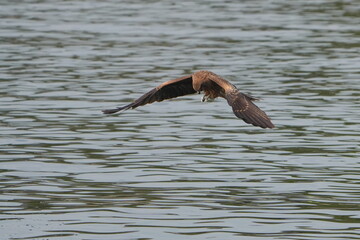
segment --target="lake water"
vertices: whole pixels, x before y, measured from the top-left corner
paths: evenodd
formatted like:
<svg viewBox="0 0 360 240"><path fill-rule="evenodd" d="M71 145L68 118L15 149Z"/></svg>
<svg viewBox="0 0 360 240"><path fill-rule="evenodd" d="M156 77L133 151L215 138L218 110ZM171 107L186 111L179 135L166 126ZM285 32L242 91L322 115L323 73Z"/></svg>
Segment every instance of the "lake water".
<svg viewBox="0 0 360 240"><path fill-rule="evenodd" d="M271 239L306 240L360 239L360 30L360 6L358 1L317 0L313 1L210 1L98 1L94 0L56 1L1 1L0 6L0 110L0 172L0 231L1 239L118 239L191 240L214 239L267 240ZM257 103L272 119L277 128L265 130L248 125L234 116L224 99L209 103L200 102L201 95L192 95L146 106L114 116L103 116L101 109L124 105L161 83L202 69L211 70L229 80L245 92L263 99Z"/></svg>

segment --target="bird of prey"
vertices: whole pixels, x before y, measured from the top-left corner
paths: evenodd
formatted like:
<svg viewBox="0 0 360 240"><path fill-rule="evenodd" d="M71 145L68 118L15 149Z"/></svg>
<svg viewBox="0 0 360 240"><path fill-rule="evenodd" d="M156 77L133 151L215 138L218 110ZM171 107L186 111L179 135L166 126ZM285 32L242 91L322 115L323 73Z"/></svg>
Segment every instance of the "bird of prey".
<svg viewBox="0 0 360 240"><path fill-rule="evenodd" d="M109 109L103 110L103 113L110 114L129 109L133 109L148 104L190 94L204 92L204 95L202 99L203 102L220 97L225 98L236 116L249 124L263 128L275 128L267 114L254 104L253 101L257 99L241 92L231 83L212 72L202 70L186 76L171 80L165 82L143 95L130 104L113 109Z"/></svg>

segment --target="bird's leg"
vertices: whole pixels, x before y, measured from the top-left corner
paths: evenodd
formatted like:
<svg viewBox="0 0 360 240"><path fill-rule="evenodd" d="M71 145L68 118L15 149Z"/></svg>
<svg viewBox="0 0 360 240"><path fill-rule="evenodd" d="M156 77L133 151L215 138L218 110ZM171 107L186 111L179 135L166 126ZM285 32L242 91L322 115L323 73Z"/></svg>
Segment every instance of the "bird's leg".
<svg viewBox="0 0 360 240"><path fill-rule="evenodd" d="M201 99L201 102L204 102L208 100L208 96L204 95L203 95Z"/></svg>
<svg viewBox="0 0 360 240"><path fill-rule="evenodd" d="M204 95L201 100L203 102L213 102L211 101L215 100L208 95Z"/></svg>

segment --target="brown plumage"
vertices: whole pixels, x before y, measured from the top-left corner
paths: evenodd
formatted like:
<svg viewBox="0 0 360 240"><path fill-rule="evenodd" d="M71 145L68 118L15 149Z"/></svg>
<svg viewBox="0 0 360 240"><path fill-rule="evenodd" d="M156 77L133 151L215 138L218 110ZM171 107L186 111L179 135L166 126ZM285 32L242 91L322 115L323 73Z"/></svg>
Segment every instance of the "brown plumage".
<svg viewBox="0 0 360 240"><path fill-rule="evenodd" d="M220 97L225 98L230 106L232 107L234 113L237 117L242 119L247 123L264 128L275 128L267 114L252 102L257 99L240 92L234 85L212 72L208 71L199 71L190 75L165 82L142 96L133 102L125 106L112 109L103 110L103 113L110 114L129 109L133 109L146 104L163 101L163 100L196 93L204 92L203 101Z"/></svg>

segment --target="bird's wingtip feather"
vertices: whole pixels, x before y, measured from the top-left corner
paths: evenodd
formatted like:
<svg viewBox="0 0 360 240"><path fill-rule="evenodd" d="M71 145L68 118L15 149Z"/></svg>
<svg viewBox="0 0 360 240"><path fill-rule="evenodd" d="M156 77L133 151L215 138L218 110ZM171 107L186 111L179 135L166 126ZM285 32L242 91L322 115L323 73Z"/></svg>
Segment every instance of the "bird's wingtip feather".
<svg viewBox="0 0 360 240"><path fill-rule="evenodd" d="M106 109L101 111L105 114L112 114L117 112L120 110L117 108L113 109Z"/></svg>

